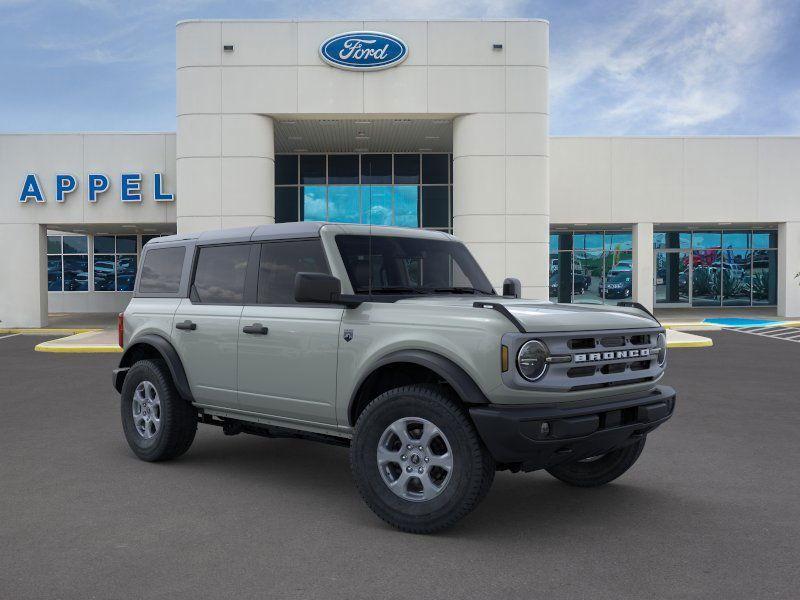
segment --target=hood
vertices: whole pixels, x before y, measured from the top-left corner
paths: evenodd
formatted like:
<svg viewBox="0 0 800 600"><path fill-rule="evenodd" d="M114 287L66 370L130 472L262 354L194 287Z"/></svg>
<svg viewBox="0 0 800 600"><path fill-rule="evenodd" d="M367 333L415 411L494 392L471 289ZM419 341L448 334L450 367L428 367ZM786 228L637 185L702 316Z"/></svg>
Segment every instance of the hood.
<svg viewBox="0 0 800 600"><path fill-rule="evenodd" d="M571 304L556 304L546 301L504 298L500 296L427 296L410 298L398 301L404 303L411 302L415 303L464 308L471 307L475 301L493 302L504 305L523 325L528 332L635 329L659 327L659 323L635 308L606 305Z"/></svg>

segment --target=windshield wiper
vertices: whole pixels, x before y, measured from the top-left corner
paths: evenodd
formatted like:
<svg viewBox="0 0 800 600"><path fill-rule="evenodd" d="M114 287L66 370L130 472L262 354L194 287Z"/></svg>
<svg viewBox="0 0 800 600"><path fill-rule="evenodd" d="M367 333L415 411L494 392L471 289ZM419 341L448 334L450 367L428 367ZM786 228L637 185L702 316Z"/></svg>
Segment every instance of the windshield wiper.
<svg viewBox="0 0 800 600"><path fill-rule="evenodd" d="M358 288L355 293L360 294L425 294L429 291L420 288L416 288L405 286L381 286L370 290L366 288Z"/></svg>
<svg viewBox="0 0 800 600"><path fill-rule="evenodd" d="M451 287L447 287L435 288L432 291L436 293L443 293L483 295L494 295L494 292L487 292L470 287L462 286L463 287L456 286Z"/></svg>

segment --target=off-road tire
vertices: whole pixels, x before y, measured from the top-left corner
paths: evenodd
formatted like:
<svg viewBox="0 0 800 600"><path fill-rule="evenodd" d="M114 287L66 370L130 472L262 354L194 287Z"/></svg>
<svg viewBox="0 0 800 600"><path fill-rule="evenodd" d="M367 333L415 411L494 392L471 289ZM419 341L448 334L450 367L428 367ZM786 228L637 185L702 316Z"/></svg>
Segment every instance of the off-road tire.
<svg viewBox="0 0 800 600"><path fill-rule="evenodd" d="M373 512L387 523L405 532L425 534L449 528L473 510L489 491L496 471L496 464L479 437L464 408L455 400L448 397L437 385L411 385L390 390L375 398L363 411L357 421L350 451L351 470L361 496ZM390 490L379 471L376 453L380 439L387 427L399 419L408 417L420 418L431 422L445 434L452 448L453 458L453 470L451 478L439 495L429 500L415 502L400 497Z"/></svg>
<svg viewBox="0 0 800 600"><path fill-rule="evenodd" d="M161 360L148 359L136 362L130 369L125 378L121 394L121 417L125 438L135 455L142 460L150 462L170 460L179 457L187 451L193 442L197 428L197 413L190 403L180 397L165 363ZM160 428L152 438L146 439L137 431L132 412L133 395L138 385L145 380L151 382L156 389L160 402Z"/></svg>
<svg viewBox="0 0 800 600"><path fill-rule="evenodd" d="M597 459L586 462L577 461L563 464L546 469L552 476L570 485L580 487L597 487L608 483L619 477L632 467L642 453L647 438L643 437L638 441L607 453Z"/></svg>

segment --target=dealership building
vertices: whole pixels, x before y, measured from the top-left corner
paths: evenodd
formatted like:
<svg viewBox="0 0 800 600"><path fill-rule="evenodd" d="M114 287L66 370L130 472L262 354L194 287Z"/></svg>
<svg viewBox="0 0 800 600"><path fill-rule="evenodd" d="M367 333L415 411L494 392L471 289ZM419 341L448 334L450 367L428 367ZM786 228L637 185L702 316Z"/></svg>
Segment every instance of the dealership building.
<svg viewBox="0 0 800 600"><path fill-rule="evenodd" d="M756 307L784 316L800 316L800 287L793 274L800 270L800 137L550 137L548 131L548 22L537 20L468 20L460 21L188 21L177 24L177 132L0 134L0 326L43 326L51 312L109 312L121 310L129 300L141 248L152 236L301 220L366 223L435 229L454 233L468 245L496 287L509 275L521 279L524 297L569 302L614 303L631 298L649 307Z"/></svg>

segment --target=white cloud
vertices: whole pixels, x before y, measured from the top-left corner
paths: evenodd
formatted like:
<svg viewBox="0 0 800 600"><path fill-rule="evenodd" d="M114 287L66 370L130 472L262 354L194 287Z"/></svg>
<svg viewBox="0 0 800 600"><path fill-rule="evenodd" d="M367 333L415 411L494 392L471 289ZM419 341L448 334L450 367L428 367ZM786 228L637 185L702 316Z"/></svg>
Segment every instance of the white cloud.
<svg viewBox="0 0 800 600"><path fill-rule="evenodd" d="M663 133L684 132L730 115L739 108L747 93L750 73L779 45L782 20L776 2L769 0L709 0L702 2L671 0L655 8L641 4L627 16L603 26L562 53L554 52L551 71L554 106L564 106L571 102L589 102L606 107L597 112L597 118L617 134L645 130Z"/></svg>

